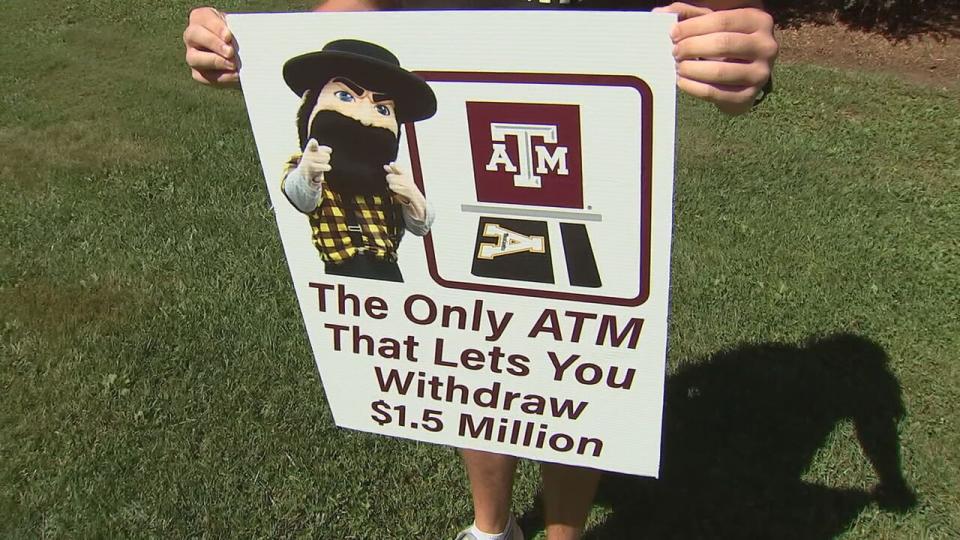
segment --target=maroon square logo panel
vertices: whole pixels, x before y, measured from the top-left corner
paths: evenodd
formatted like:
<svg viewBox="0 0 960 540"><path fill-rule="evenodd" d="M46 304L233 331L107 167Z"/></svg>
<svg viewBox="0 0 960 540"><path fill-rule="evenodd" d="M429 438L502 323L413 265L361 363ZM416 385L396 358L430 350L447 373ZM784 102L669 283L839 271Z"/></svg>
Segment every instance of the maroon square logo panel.
<svg viewBox="0 0 960 540"><path fill-rule="evenodd" d="M477 200L482 203L498 203L583 209L583 189L580 120L580 110L578 105L487 102L466 102L467 115Z"/></svg>

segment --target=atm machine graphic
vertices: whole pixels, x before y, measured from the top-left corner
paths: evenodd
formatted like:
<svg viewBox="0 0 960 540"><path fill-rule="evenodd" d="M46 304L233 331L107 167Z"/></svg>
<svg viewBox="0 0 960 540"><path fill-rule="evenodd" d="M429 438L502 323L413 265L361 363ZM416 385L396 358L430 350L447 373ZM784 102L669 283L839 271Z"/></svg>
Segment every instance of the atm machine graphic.
<svg viewBox="0 0 960 540"><path fill-rule="evenodd" d="M427 269L432 280L442 287L477 292L637 307L647 301L650 286L652 202L653 96L647 83L631 75L418 71L438 96L438 113L431 121L404 125L414 177L437 210L437 220L424 241Z"/></svg>
<svg viewBox="0 0 960 540"><path fill-rule="evenodd" d="M589 234L589 222L601 220L601 216L584 209L580 119L579 105L487 102L466 102L477 205L463 205L463 212L475 213L479 216L471 272L474 276L553 284L562 280L575 287L597 288L602 284ZM562 257L566 276L555 276L553 260L555 256ZM560 238L550 238L550 220L559 223Z"/></svg>

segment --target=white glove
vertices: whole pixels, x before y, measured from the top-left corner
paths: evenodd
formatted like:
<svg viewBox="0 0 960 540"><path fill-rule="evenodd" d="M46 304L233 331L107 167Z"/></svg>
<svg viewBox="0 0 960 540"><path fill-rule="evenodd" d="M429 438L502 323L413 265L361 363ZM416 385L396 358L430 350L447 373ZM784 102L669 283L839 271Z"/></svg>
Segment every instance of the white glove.
<svg viewBox="0 0 960 540"><path fill-rule="evenodd" d="M331 171L330 158L331 160L332 149L327 146L321 146L316 140L311 138L308 142L298 165L298 168L303 178L309 182L314 189L319 189L323 182L324 178L324 173Z"/></svg>
<svg viewBox="0 0 960 540"><path fill-rule="evenodd" d="M300 158L296 168L288 174L283 184L283 189L288 199L300 212L307 213L313 212L317 208L321 195L324 178L324 173L331 170L330 160L332 149L326 146L320 146L315 139L310 139Z"/></svg>
<svg viewBox="0 0 960 540"><path fill-rule="evenodd" d="M419 220L423 220L426 215L426 202L425 198L415 184L411 176L399 167L394 161L389 164L384 166L388 187L412 213L413 217Z"/></svg>

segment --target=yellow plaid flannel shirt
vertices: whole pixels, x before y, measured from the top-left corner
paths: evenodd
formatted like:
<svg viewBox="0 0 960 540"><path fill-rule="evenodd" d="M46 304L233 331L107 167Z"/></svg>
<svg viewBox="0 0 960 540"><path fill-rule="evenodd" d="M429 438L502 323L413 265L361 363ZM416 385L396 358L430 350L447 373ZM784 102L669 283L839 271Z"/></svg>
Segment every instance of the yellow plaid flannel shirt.
<svg viewBox="0 0 960 540"><path fill-rule="evenodd" d="M338 192L331 191L324 183L316 209L307 214L311 228L313 241L324 263L338 264L362 252L371 254L379 259L391 262L397 261L397 249L404 231L401 203L386 191L381 195L356 195L344 201ZM285 165L281 182L282 191L288 174L297 167L302 154L298 153L292 156ZM352 237L346 212L352 212L354 224L358 229ZM359 236L361 244L356 246L353 236Z"/></svg>

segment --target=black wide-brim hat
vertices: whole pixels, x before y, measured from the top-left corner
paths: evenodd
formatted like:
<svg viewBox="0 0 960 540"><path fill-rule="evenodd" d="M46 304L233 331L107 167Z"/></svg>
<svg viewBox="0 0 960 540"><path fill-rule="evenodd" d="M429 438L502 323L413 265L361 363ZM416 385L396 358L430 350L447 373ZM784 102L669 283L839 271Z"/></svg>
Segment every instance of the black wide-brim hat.
<svg viewBox="0 0 960 540"><path fill-rule="evenodd" d="M436 97L429 85L420 77L402 68L396 56L381 46L360 40L345 39L329 42L322 50L301 55L288 60L283 67L283 76L286 84L300 97L309 89L319 90L331 79L338 76L345 77L370 90L387 94L395 101L397 118L400 123L422 120L434 116L437 106Z"/></svg>

